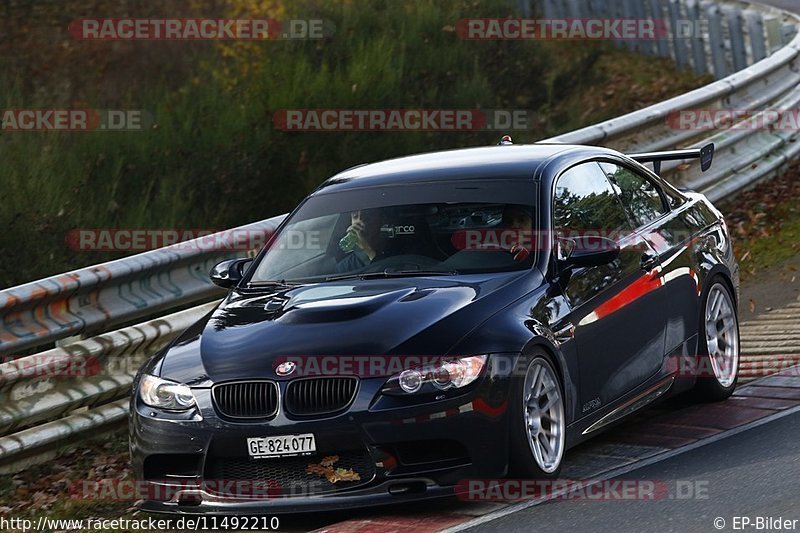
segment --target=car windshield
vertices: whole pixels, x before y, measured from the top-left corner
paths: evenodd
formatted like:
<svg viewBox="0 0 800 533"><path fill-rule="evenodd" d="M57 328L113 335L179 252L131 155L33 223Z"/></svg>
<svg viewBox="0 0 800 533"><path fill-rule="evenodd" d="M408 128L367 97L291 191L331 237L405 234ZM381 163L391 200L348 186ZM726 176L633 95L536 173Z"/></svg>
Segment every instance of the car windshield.
<svg viewBox="0 0 800 533"><path fill-rule="evenodd" d="M260 258L248 282L250 286L275 282L313 282L352 278L393 277L498 272L530 268L534 258L531 240L535 210L533 203L534 191L532 182L495 180L491 182L455 183L355 188L331 193L319 193L306 200L271 241L268 248Z"/></svg>

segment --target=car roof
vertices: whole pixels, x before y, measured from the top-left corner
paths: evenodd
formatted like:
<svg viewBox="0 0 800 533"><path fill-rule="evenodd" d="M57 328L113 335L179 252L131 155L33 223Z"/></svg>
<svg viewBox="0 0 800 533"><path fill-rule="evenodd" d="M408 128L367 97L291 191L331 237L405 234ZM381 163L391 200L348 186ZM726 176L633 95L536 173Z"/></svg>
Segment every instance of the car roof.
<svg viewBox="0 0 800 533"><path fill-rule="evenodd" d="M576 151L587 157L617 153L612 150L600 147L554 143L539 143L524 145L502 145L432 152L396 158L354 167L339 173L325 181L317 191L332 192L357 187L438 181L501 178L515 180L533 180L535 168L541 163L562 154L576 155Z"/></svg>

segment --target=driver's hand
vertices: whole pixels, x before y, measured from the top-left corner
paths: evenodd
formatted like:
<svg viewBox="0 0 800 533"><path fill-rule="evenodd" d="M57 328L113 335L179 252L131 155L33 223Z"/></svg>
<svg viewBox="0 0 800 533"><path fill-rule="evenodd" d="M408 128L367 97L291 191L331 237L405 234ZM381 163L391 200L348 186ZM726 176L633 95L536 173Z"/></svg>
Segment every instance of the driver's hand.
<svg viewBox="0 0 800 533"><path fill-rule="evenodd" d="M363 220L359 219L355 219L347 229L347 233L352 231L356 235L358 240L357 245L372 259L376 254L374 250L369 245L365 236L365 225Z"/></svg>
<svg viewBox="0 0 800 533"><path fill-rule="evenodd" d="M363 249L365 241L364 229L364 223L361 219L357 219L351 223L351 225L347 228L347 232L354 232L358 239L358 246Z"/></svg>

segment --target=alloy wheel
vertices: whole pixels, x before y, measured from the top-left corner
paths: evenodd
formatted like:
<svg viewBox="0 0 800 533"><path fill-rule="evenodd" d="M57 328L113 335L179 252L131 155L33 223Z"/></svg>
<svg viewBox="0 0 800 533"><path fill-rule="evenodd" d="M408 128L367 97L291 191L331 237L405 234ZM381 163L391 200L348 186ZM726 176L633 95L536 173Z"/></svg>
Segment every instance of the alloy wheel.
<svg viewBox="0 0 800 533"><path fill-rule="evenodd" d="M717 282L710 290L706 300L705 313L705 328L706 342L710 363L715 376L720 385L726 388L731 386L736 379L739 355L739 334L737 320L729 293Z"/></svg>
<svg viewBox="0 0 800 533"><path fill-rule="evenodd" d="M565 430L565 420L563 400L556 376L552 368L542 358L535 358L528 367L523 388L523 405L525 412L524 417L530 450L539 468L546 473L554 473L560 465L564 450Z"/></svg>

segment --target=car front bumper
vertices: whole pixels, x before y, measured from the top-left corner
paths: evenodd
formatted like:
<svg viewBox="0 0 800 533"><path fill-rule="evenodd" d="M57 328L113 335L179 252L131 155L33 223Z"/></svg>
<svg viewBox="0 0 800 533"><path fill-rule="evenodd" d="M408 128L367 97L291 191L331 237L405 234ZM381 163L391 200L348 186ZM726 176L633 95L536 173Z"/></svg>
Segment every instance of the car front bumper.
<svg viewBox="0 0 800 533"><path fill-rule="evenodd" d="M388 408L375 401L385 378L362 379L356 399L347 411L332 417L308 420L291 419L281 412L271 421L237 422L220 417L213 406L210 389L193 389L203 419L185 420L164 419L133 396L130 421L130 444L132 464L141 495L137 507L151 512L234 514L318 511L389 504L453 495L462 480L505 476L508 462L508 417L507 400L511 376L490 365L480 383L469 392L442 400ZM247 437L302 434L314 433L318 451L308 457L251 459L247 451ZM331 483L323 476L306 474L305 467L331 456L341 457L343 468L355 464L361 480ZM250 490L257 485L262 488L269 482L270 490ZM498 365L509 369L514 365Z"/></svg>

